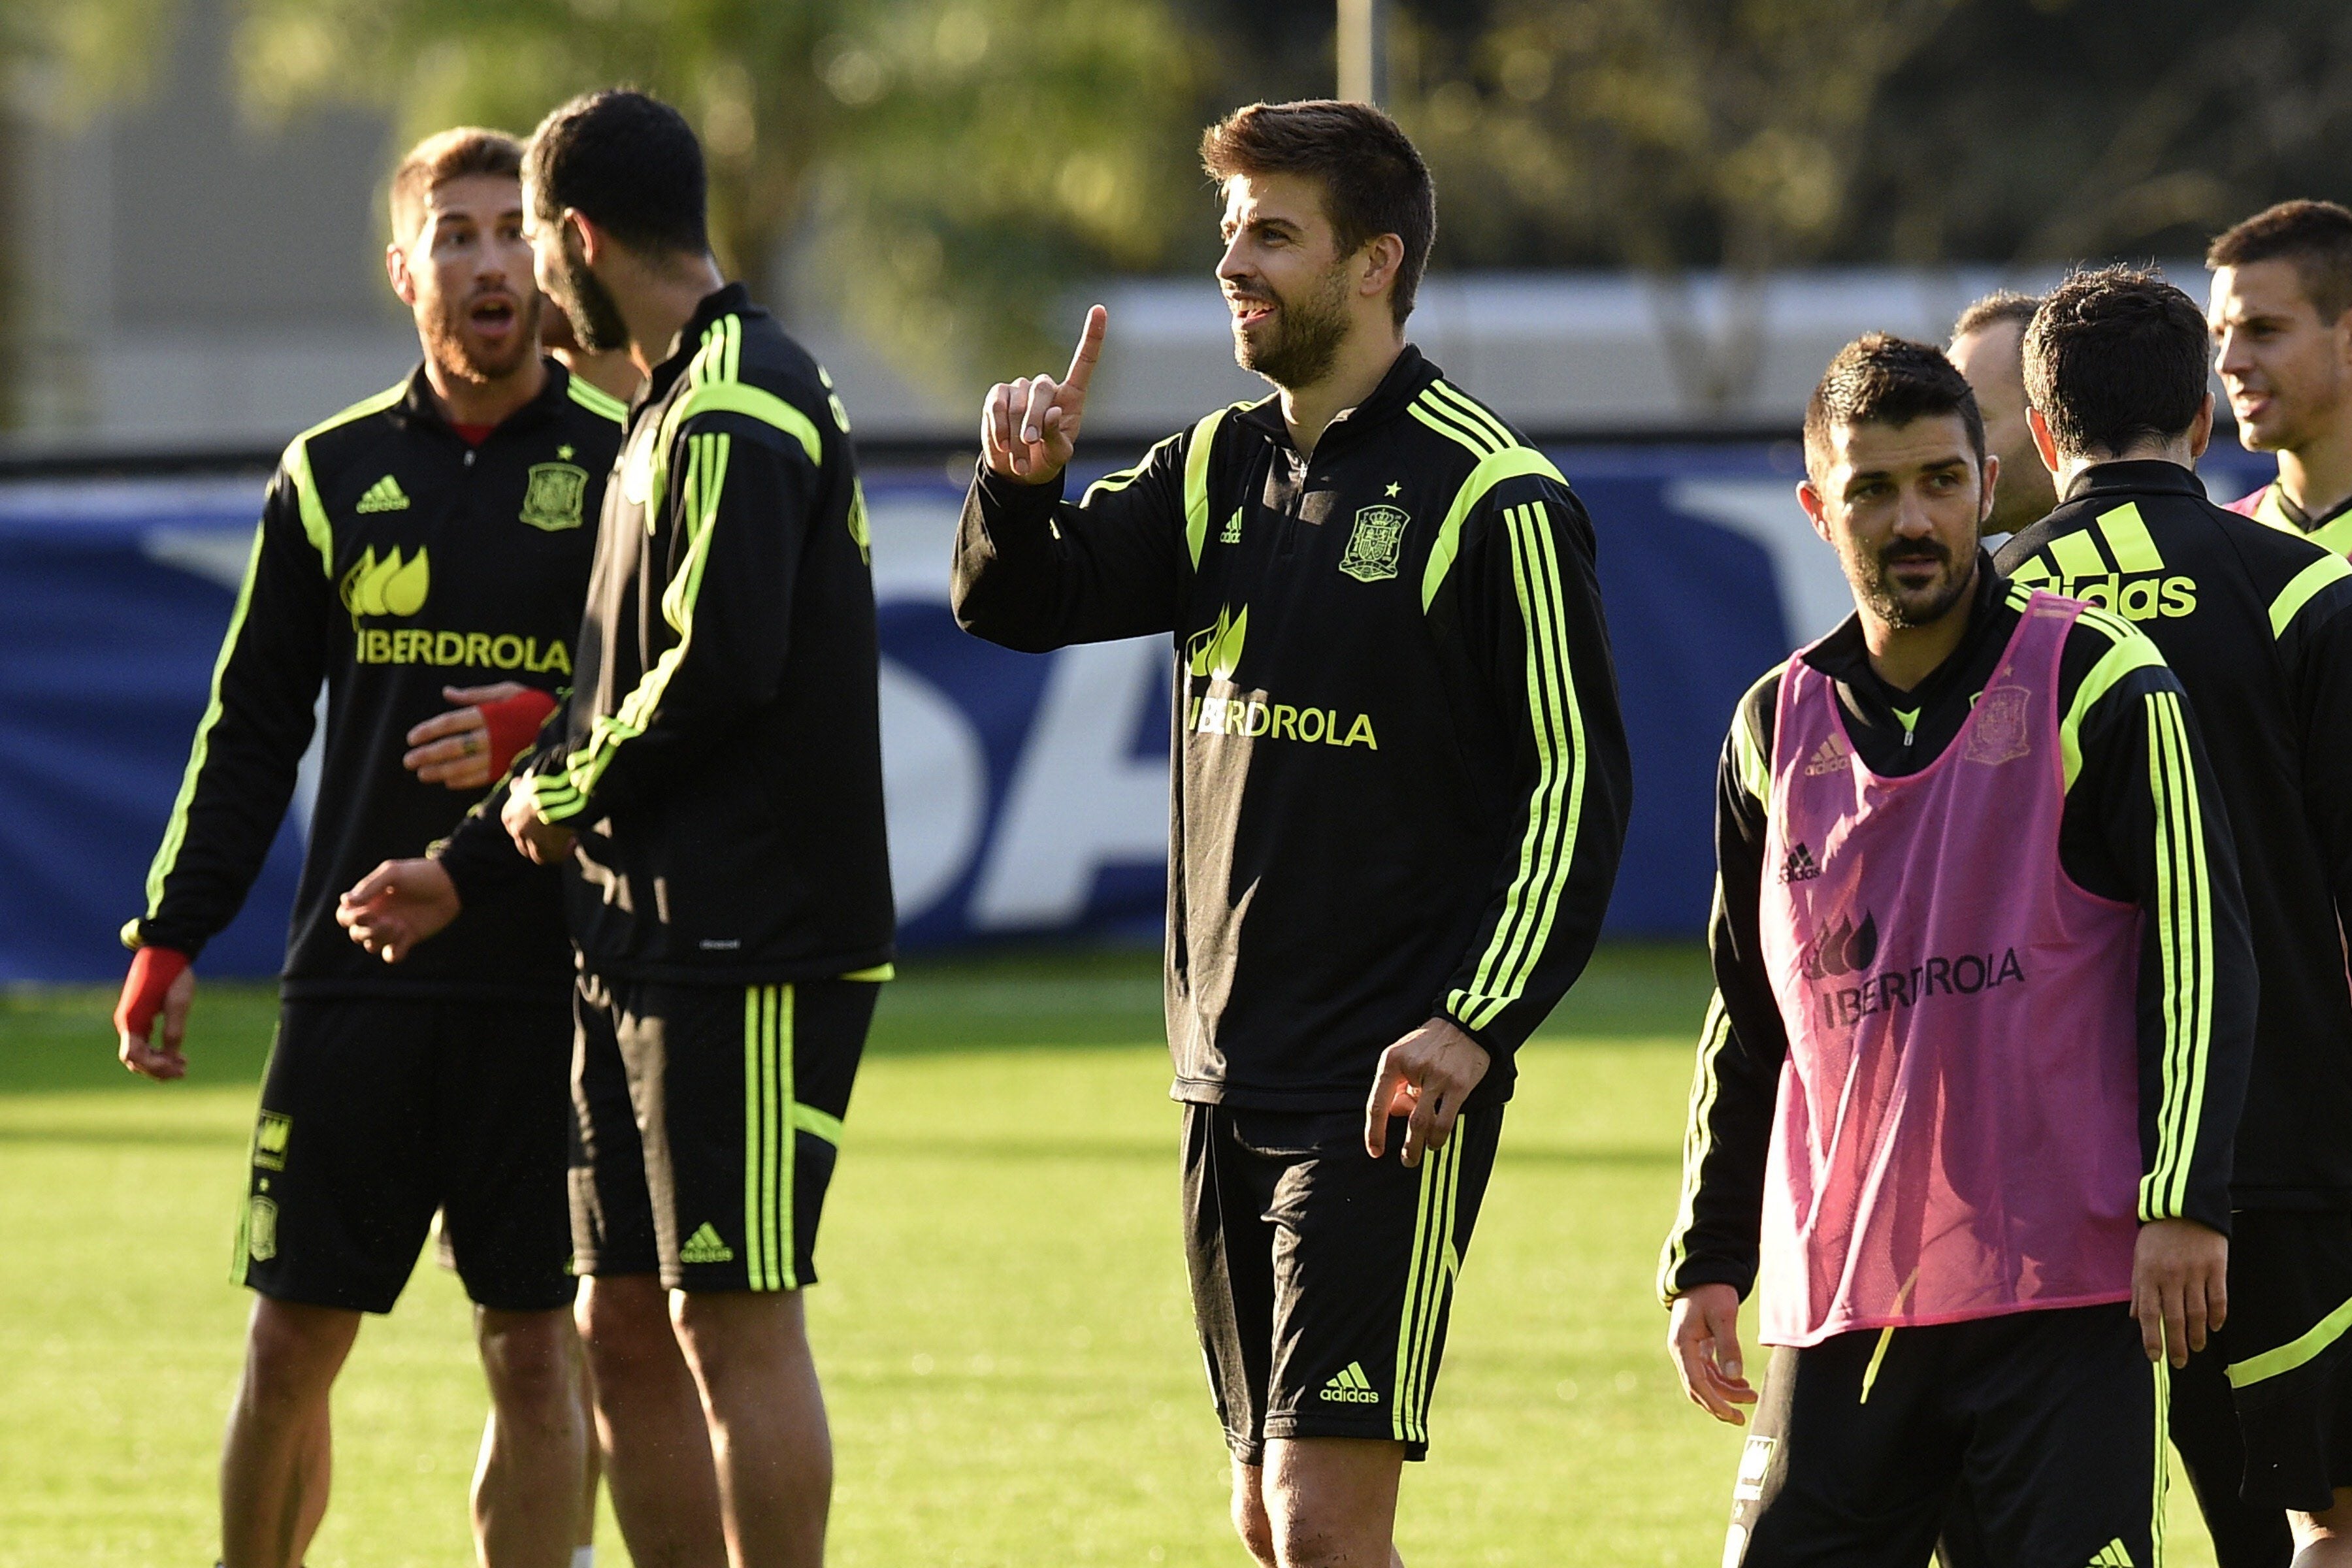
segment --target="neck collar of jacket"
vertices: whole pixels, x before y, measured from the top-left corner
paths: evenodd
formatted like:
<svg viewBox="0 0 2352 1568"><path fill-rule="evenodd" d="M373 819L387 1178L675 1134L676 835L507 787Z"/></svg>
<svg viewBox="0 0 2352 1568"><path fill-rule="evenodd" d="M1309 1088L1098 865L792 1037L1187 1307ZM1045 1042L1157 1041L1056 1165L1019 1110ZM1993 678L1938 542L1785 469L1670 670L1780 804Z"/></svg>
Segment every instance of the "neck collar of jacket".
<svg viewBox="0 0 2352 1568"><path fill-rule="evenodd" d="M2167 493L2185 495L2201 500L2208 499L2202 482L2192 470L2161 458L2105 462L2083 470L2069 486L2061 504L2069 504L2095 496L2128 493Z"/></svg>
<svg viewBox="0 0 2352 1568"><path fill-rule="evenodd" d="M1412 343L1407 342L1370 396L1334 417L1316 447L1318 454L1328 453L1402 417L1413 399L1443 374ZM1244 410L1234 418L1284 447L1293 445L1278 394Z"/></svg>
<svg viewBox="0 0 2352 1568"><path fill-rule="evenodd" d="M654 367L642 400L648 403L659 399L699 349L703 334L716 321L729 314L748 317L764 314L751 300L746 284L734 281L702 298L695 311L670 343L666 358Z"/></svg>
<svg viewBox="0 0 2352 1568"><path fill-rule="evenodd" d="M543 353L541 360L546 374L541 391L494 426L486 442L512 428L517 428L560 413L567 396L570 373L561 363ZM441 410L424 361L419 362L408 378L407 390L397 408L403 420L446 433L453 442L464 443Z"/></svg>
<svg viewBox="0 0 2352 1568"><path fill-rule="evenodd" d="M1975 584L1965 612L1969 618L1967 628L1950 654L1914 688L1905 691L1884 679L1871 665L1858 612L1802 655L1806 664L1884 710L1923 708L1941 695L1943 686L1967 669L1979 642L1996 625L1991 612L2009 584L1995 570L1991 555L1980 548L1977 559Z"/></svg>

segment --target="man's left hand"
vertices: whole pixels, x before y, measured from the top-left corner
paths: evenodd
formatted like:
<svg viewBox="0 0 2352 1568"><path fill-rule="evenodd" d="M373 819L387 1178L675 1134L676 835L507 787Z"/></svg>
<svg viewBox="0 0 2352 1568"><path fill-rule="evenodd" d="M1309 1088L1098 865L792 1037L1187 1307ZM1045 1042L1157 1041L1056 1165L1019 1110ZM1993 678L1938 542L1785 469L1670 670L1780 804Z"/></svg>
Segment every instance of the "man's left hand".
<svg viewBox="0 0 2352 1568"><path fill-rule="evenodd" d="M1488 1070L1492 1060L1487 1051L1450 1019L1436 1016L1385 1049L1381 1055L1366 1110L1365 1144L1370 1157L1380 1159L1385 1152L1388 1121L1399 1115L1409 1118L1401 1160L1407 1168L1418 1165L1423 1149L1441 1148L1449 1137L1463 1104Z"/></svg>
<svg viewBox="0 0 2352 1568"><path fill-rule="evenodd" d="M2141 1328L2144 1352L2151 1363L2168 1359L2175 1369L2184 1366L2191 1352L2204 1350L2210 1331L2221 1330L2227 1317L2227 1237L2192 1219L2174 1218L2143 1224L2137 1238L2133 1268L2131 1309Z"/></svg>
<svg viewBox="0 0 2352 1568"><path fill-rule="evenodd" d="M572 854L574 837L572 829L543 821L537 814L533 801L519 787L509 795L501 812L501 822L520 853L539 865L560 865Z"/></svg>

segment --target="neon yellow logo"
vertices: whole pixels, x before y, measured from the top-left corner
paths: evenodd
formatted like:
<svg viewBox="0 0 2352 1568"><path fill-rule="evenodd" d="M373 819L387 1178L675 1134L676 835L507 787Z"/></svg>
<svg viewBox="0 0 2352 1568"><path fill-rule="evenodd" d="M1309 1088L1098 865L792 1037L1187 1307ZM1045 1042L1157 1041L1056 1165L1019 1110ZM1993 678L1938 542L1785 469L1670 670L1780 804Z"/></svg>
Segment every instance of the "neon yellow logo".
<svg viewBox="0 0 2352 1568"><path fill-rule="evenodd" d="M258 1261L266 1261L275 1257L278 1207L274 1201L265 1196L256 1195L249 1200L247 1228L247 1249L252 1258Z"/></svg>
<svg viewBox="0 0 2352 1568"><path fill-rule="evenodd" d="M706 1222L694 1232L682 1247L680 1253L680 1262L693 1264L719 1263L730 1261L736 1257L731 1248L725 1245L711 1224Z"/></svg>
<svg viewBox="0 0 2352 1568"><path fill-rule="evenodd" d="M1320 1398L1327 1402L1358 1404L1380 1404L1381 1396L1371 1386L1359 1362L1351 1363L1346 1369L1332 1377L1320 1392Z"/></svg>
<svg viewBox="0 0 2352 1568"><path fill-rule="evenodd" d="M356 505L356 510L362 514L406 510L411 503L394 476L386 474L366 490Z"/></svg>
<svg viewBox="0 0 2352 1568"><path fill-rule="evenodd" d="M396 545L379 561L371 545L340 582L341 599L355 621L363 616L405 617L415 615L423 607L429 591L428 552L421 545L406 562Z"/></svg>
<svg viewBox="0 0 2352 1568"><path fill-rule="evenodd" d="M569 462L532 464L528 472L528 486L519 518L525 523L543 531L553 531L580 528L583 521L583 500L589 477L585 470Z"/></svg>
<svg viewBox="0 0 2352 1568"><path fill-rule="evenodd" d="M1241 658L1245 638L1248 611L1245 605L1236 616L1228 605L1220 609L1214 625L1192 635L1186 644L1189 666L1192 677L1218 680L1231 679Z"/></svg>
<svg viewBox="0 0 2352 1568"><path fill-rule="evenodd" d="M252 1164L271 1170L283 1170L290 1132L290 1117L281 1113L262 1111L257 1123L253 1145Z"/></svg>

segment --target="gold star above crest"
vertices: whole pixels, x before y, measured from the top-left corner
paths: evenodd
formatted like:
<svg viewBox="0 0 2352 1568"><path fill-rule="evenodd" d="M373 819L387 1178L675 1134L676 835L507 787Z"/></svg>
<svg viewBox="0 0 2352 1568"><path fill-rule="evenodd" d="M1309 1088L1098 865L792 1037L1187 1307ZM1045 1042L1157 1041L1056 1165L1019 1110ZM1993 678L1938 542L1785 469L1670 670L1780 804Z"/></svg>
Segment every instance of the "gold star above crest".
<svg viewBox="0 0 2352 1568"><path fill-rule="evenodd" d="M1391 482L1386 488L1384 495L1389 498L1397 498L1401 493L1401 483Z"/></svg>
<svg viewBox="0 0 2352 1568"><path fill-rule="evenodd" d="M560 459L568 460L573 457L575 448L568 444L558 447L557 453Z"/></svg>

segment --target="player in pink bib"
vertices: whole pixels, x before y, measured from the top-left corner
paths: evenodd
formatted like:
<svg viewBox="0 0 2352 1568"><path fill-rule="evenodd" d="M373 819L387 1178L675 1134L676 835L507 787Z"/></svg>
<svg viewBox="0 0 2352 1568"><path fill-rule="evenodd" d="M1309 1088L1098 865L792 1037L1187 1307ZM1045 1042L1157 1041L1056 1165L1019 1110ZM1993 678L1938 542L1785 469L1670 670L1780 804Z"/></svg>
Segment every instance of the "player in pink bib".
<svg viewBox="0 0 2352 1568"><path fill-rule="evenodd" d="M2254 984L2233 849L2179 686L2150 642L2114 615L2000 579L1977 544L1999 478L1969 385L1936 349L1873 334L1833 359L1807 414L1804 507L1847 571L1857 615L1761 680L1743 702L1724 757L1714 954L1719 991L1702 1041L1682 1208L1661 1269L1674 1355L1692 1399L1727 1421L1756 1398L1740 1368L1738 1302L1752 1287L1772 1362L1737 1481L1727 1564L1922 1565L1958 1484L1967 1482L1992 1561L2046 1568L2160 1562L2166 1373L2223 1320L2230 1151L2252 1045Z"/></svg>

